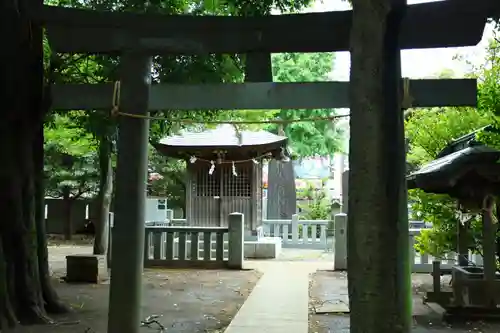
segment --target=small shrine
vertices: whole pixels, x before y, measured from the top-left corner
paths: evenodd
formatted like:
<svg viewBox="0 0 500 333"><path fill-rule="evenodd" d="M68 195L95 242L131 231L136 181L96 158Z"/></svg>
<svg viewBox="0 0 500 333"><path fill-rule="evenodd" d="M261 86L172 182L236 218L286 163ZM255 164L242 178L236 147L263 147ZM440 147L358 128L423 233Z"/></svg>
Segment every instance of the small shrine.
<svg viewBox="0 0 500 333"><path fill-rule="evenodd" d="M186 198L186 218L189 226L226 226L228 215L233 212L239 212L244 214L246 230L252 232L262 223L262 161L270 159L278 159L286 161L290 160L287 148L287 137L279 136L266 131L258 131L240 130L231 125L221 125L216 128L199 132L188 132L178 135L167 137L159 141L154 147L163 155L171 158L184 159L187 163Z"/></svg>
<svg viewBox="0 0 500 333"><path fill-rule="evenodd" d="M478 141L476 131L454 141L441 151L437 159L425 165L408 177L408 188L419 188L428 193L436 193L447 194L457 200L457 206L462 212L479 214L482 218L482 237L483 265L470 262L468 255L470 245L467 235L469 226L458 224L457 229L457 251L459 256L458 265L452 267L452 293L447 293L440 290L440 266L435 264L435 274L434 291L428 294L428 301L434 301L442 305L446 310L449 316L462 318L469 317L482 318L493 314L499 316L498 306L500 302L500 275L497 271L496 254L496 245L497 223L494 213L496 199L500 194L500 151L485 145ZM492 126L487 126L479 131L492 132L497 132Z"/></svg>

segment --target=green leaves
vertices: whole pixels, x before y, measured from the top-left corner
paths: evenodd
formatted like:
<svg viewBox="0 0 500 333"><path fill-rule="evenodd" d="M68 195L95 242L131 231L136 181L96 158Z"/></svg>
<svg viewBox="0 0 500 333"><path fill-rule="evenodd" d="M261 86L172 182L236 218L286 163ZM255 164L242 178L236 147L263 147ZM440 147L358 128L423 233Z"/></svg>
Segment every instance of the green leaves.
<svg viewBox="0 0 500 333"><path fill-rule="evenodd" d="M76 157L82 157L92 153L97 147L97 143L91 134L72 120L72 116L74 117L82 114L82 111L73 111L63 115L59 114L55 114L51 123L48 124L45 128L45 150L53 150L58 152Z"/></svg>
<svg viewBox="0 0 500 333"><path fill-rule="evenodd" d="M326 191L322 188L318 189L313 183L309 182L306 184L306 188L298 191L297 195L297 199L300 203L299 206L303 211L301 218L305 220L327 220L331 219L332 207L332 203L328 197Z"/></svg>
<svg viewBox="0 0 500 333"><path fill-rule="evenodd" d="M46 177L46 194L53 197L62 197L64 192L73 197L78 197L85 194L95 194L98 187L98 170L96 162L97 157L96 152L97 146L97 142L92 136L76 123L72 121L72 118L82 114L78 111L73 111L63 115L55 114L51 123L46 126L44 131L45 139L44 147L45 153L45 162L44 169Z"/></svg>
<svg viewBox="0 0 500 333"><path fill-rule="evenodd" d="M421 165L435 159L439 152L449 143L454 139L458 138L490 123L490 118L486 116L483 110L471 108L437 108L433 109L425 109L416 111L410 119L405 125L406 135L410 142L410 151L407 158L411 164Z"/></svg>
<svg viewBox="0 0 500 333"><path fill-rule="evenodd" d="M300 157L308 157L317 155L324 156L330 156L340 150L340 142L343 133L336 127L334 122L329 120L323 120L319 121L299 122L287 123L284 127L284 132L289 139L292 150ZM332 72L334 57L333 53L287 53L273 55L273 76L275 81L280 82L305 82L324 81L328 79L328 75ZM329 109L317 109L315 110L280 110L278 115L280 119L287 120L309 119L317 117L326 117L335 115L335 110ZM276 133L278 133L278 125L271 125L266 128Z"/></svg>
<svg viewBox="0 0 500 333"><path fill-rule="evenodd" d="M186 186L185 182L186 178L186 166L184 161L172 159L167 159L161 155L151 146L149 146L149 159L150 167L153 172L160 174L163 178L156 180L149 180L148 185L148 194L150 195L168 198L168 203L169 207L185 207L185 194Z"/></svg>

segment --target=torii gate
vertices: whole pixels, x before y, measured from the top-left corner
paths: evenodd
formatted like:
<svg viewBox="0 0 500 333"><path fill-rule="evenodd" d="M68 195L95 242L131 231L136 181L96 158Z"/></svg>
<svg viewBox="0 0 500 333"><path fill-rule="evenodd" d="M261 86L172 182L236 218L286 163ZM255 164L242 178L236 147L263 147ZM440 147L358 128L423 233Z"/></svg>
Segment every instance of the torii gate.
<svg viewBox="0 0 500 333"><path fill-rule="evenodd" d="M152 58L154 54L249 53L249 66L256 70L248 81L258 81L271 77L269 53L292 52L331 52L348 50L352 11L256 17L184 16L101 12L57 7L33 8L32 19L47 27L50 44L54 51L61 53L119 53L121 57L121 70L119 111L136 117L122 116L119 120L118 160L113 243L113 262L110 297L108 332L135 333L139 332L144 242L144 210L146 187L149 111L165 109L175 110L214 109L349 108L348 98L349 82L279 83L263 82L236 84L214 84L187 85L165 84L150 86ZM454 0L408 6L399 35L399 49L474 46L480 41L486 21L485 11L486 1ZM407 92L412 98L412 107L452 106L476 106L476 81L471 79L454 80L411 80ZM112 97L117 86L112 84L91 85L57 85L53 87L53 109L110 109L115 107ZM394 244L394 251L408 245L408 236L402 233L398 244ZM396 142L401 139L402 128L390 134ZM388 116L392 116L401 110L388 110ZM401 263L395 270L405 267L406 263ZM401 161L389 162L396 165Z"/></svg>

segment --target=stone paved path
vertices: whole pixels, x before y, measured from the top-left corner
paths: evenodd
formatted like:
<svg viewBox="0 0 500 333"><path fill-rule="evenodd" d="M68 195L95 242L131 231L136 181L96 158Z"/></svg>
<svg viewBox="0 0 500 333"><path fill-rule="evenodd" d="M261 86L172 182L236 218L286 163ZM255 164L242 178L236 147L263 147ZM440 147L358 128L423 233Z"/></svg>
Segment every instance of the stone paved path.
<svg viewBox="0 0 500 333"><path fill-rule="evenodd" d="M253 333L257 332L268 333L308 333L309 299L309 275L319 269L329 269L330 262L326 261L321 251L285 251L279 260L263 261L249 261L246 267L261 270L264 274L225 332L230 333Z"/></svg>

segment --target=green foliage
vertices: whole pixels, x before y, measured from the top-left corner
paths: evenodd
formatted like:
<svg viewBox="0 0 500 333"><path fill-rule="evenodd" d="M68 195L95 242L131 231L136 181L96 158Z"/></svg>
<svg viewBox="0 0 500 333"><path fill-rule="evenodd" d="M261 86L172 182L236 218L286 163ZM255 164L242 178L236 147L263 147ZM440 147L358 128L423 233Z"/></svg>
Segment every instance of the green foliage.
<svg viewBox="0 0 500 333"><path fill-rule="evenodd" d="M89 133L71 121L71 115L75 116L79 112L72 112L67 115L54 115L52 122L45 127L45 141L44 145L45 153L45 165L44 169L46 178L46 195L58 198L65 196L76 198L82 195L91 195L96 193L98 182L98 171L96 167L96 147L97 143Z"/></svg>
<svg viewBox="0 0 500 333"><path fill-rule="evenodd" d="M308 220L327 220L331 219L332 205L330 200L327 195L326 191L321 189L317 189L312 183L307 183L306 188L302 190L297 192L297 202L303 202L298 205L302 210L301 219Z"/></svg>
<svg viewBox="0 0 500 333"><path fill-rule="evenodd" d="M254 2L246 0L203 0L202 4L207 11L215 13L220 12L220 9L223 8L239 14L247 16L266 15L270 14L272 9L277 9L284 13L293 12L297 12L301 9L310 5L313 1L309 0L301 0L297 1L291 0L270 0L256 1Z"/></svg>
<svg viewBox="0 0 500 333"><path fill-rule="evenodd" d="M477 69L481 74L478 78L479 79L478 102L478 107L491 117L491 123L497 131L480 133L479 138L480 140L490 146L500 149L500 136L494 132L500 132L500 42L497 40L492 40L489 45L485 63L484 66Z"/></svg>
<svg viewBox="0 0 500 333"><path fill-rule="evenodd" d="M168 200L168 204L169 208L185 208L186 178L186 166L184 161L172 159L167 159L161 155L150 145L149 154L149 164L152 172L157 173L161 175L161 179L153 180L150 179L148 183L148 194L153 196L166 197Z"/></svg>
<svg viewBox="0 0 500 333"><path fill-rule="evenodd" d="M334 121L328 120L323 120L319 121L299 122L285 124L283 130L290 141L290 145L295 154L301 157L308 157L317 155L324 156L331 156L336 152L340 150L341 131L336 127ZM333 53L286 53L284 54L274 54L272 59L273 65L273 77L275 82L303 82L326 81L333 68L334 57ZM289 109L279 111L279 118L285 120L308 119L318 117L327 117L335 115L335 110L329 109L301 110L302 109L294 110ZM276 133L280 130L278 125L271 125L267 128Z"/></svg>
<svg viewBox="0 0 500 333"><path fill-rule="evenodd" d="M410 151L408 155L408 161L417 167L436 158L437 154L451 141L478 129L486 125L491 124L498 128L500 112L500 61L498 56L499 46L498 42L492 41L489 46L485 63L474 69L470 76L478 78L478 108L444 108L418 111L413 113L411 118L406 123L407 136L410 142ZM433 229L422 231L417 240L416 248L422 252L437 256L456 249L456 235L458 223L466 223L470 227L468 244L473 251L481 251L480 225L478 215L464 215L457 210L457 201L446 195L427 194L419 190L410 190L409 195L413 214L412 219L433 223ZM500 147L500 137L495 133L479 132L478 139L485 144L496 147Z"/></svg>
<svg viewBox="0 0 500 333"><path fill-rule="evenodd" d="M457 210L457 201L446 195L429 194L419 190L412 190L409 194L409 198L412 203L412 209L414 213L411 218L415 220L421 220L427 222L431 222L433 225L432 229L423 229L418 237L415 246L416 250L422 253L426 253L438 258L449 252L457 251L457 232L459 223L465 224L469 227L468 236L468 243L471 249L479 252L480 249L481 225L479 216L475 214L464 214Z"/></svg>
<svg viewBox="0 0 500 333"><path fill-rule="evenodd" d="M426 163L436 158L439 152L448 145L451 141L489 124L491 119L484 116L484 111L480 109L468 108L453 108L439 108L427 110L427 109L416 111L405 125L406 135L410 142L411 149L408 155L408 162L419 165Z"/></svg>
<svg viewBox="0 0 500 333"><path fill-rule="evenodd" d="M305 188L298 191L297 196L298 207L302 210L300 217L301 220L331 220L332 210L332 202L328 197L327 192L323 190L326 180L324 180L323 185L320 189L316 188L312 182L307 182ZM303 234L307 229L307 237L312 237L312 226L308 226L305 231L303 226L299 224L299 235L306 236ZM315 237L320 237L321 229L317 228Z"/></svg>

